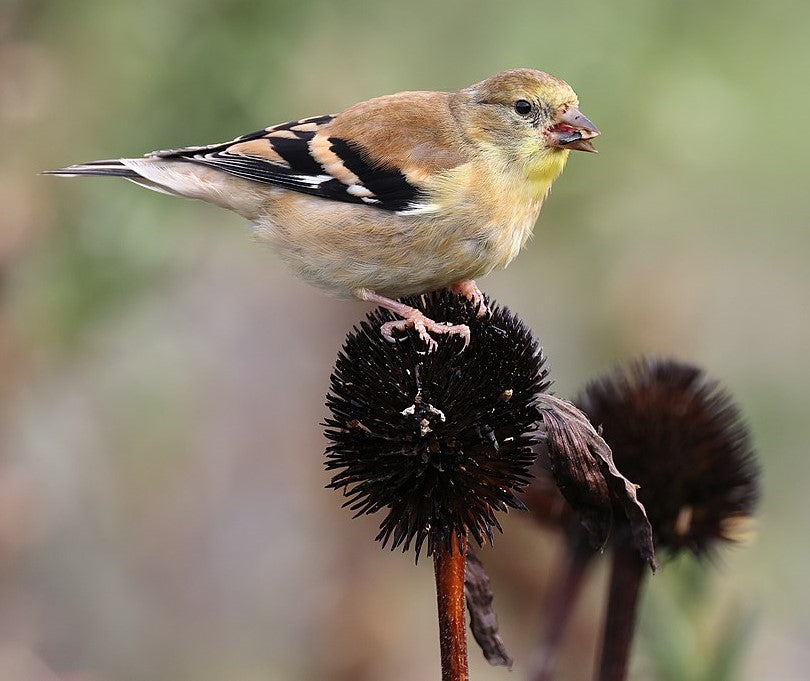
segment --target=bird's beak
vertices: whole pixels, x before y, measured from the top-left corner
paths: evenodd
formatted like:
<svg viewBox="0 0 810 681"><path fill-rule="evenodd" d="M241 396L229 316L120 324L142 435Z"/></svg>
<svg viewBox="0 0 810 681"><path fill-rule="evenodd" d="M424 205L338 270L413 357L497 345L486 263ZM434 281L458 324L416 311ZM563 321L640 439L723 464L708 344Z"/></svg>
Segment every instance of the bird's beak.
<svg viewBox="0 0 810 681"><path fill-rule="evenodd" d="M569 107L558 119L557 123L549 130L549 145L556 147L597 153L590 140L600 134L600 130L583 114L575 107Z"/></svg>

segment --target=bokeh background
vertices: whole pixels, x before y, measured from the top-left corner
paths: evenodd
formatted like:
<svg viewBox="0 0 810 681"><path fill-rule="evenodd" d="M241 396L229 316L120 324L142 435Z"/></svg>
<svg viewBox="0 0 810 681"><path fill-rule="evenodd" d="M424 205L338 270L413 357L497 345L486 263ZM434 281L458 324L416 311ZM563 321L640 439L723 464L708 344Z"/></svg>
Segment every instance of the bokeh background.
<svg viewBox="0 0 810 681"><path fill-rule="evenodd" d="M38 170L94 159L142 154L148 150L224 140L275 122L334 111L364 98L405 89L457 89L509 66L546 69L575 85L585 112L603 129L598 156L576 155L553 190L530 246L510 267L481 281L483 289L521 314L544 342L559 395L573 394L590 376L639 353L672 354L704 365L732 390L751 422L764 470L764 495L755 542L724 552L704 570L687 561L668 566L647 584L632 678L699 681L808 679L810 664L810 507L807 435L810 371L808 143L800 122L807 119L810 5L798 0L767 2L628 0L609 2L263 2L200 0L1 0L0 5L0 677L4 681L414 680L439 677L431 562L380 550L373 542L376 519L351 521L337 494L324 489L322 420L331 364L346 332L368 309L358 303L333 301L293 279L235 215L107 179L80 181L36 176ZM471 648L473 679L524 678L560 538L511 513L494 550L485 550L505 638L518 662L513 672L489 668ZM559 679L589 679L605 577L603 564L592 578L567 640Z"/></svg>

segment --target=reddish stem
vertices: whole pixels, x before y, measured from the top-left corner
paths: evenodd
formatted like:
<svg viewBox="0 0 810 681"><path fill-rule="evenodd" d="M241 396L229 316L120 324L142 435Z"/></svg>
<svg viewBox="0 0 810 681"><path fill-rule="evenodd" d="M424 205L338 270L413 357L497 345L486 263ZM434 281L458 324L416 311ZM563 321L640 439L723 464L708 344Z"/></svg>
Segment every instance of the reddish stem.
<svg viewBox="0 0 810 681"><path fill-rule="evenodd" d="M437 549L434 554L434 569L436 582L442 673L442 681L468 681L468 675L464 586L467 541L466 536L460 539L453 537L451 551L447 551L444 547Z"/></svg>
<svg viewBox="0 0 810 681"><path fill-rule="evenodd" d="M641 585L645 572L645 563L636 549L629 544L617 543L614 548L608 605L604 628L598 674L599 681L622 681L626 678L629 655L635 627L638 599Z"/></svg>

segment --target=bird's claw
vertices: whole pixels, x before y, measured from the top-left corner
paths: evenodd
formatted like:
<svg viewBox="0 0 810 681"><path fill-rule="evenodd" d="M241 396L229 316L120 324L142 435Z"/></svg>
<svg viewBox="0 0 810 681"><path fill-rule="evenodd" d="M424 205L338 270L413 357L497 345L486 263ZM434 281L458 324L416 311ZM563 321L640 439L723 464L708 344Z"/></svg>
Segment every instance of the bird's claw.
<svg viewBox="0 0 810 681"><path fill-rule="evenodd" d="M404 319L386 322L382 325L380 330L383 338L392 343L397 340L393 335L393 330L404 331L412 327L416 330L420 338L427 345L427 352L434 352L438 347L438 343L431 336L429 331L437 334L458 335L464 339L464 350L470 343L470 330L468 326L462 324L454 325L448 322L437 322L430 319L416 309L412 314L407 315Z"/></svg>

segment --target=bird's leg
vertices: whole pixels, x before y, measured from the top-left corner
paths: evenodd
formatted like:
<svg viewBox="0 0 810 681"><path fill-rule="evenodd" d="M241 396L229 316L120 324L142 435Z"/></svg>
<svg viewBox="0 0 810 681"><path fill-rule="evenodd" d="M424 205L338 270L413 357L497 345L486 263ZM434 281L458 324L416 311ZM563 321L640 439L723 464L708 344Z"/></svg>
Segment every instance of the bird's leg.
<svg viewBox="0 0 810 681"><path fill-rule="evenodd" d="M459 335L464 339L464 348L469 344L470 336L469 326L463 325L454 325L447 322L437 322L424 315L420 310L375 293L367 289L357 289L354 294L360 299L376 304L390 311L403 318L402 320L386 322L381 327L381 334L388 342L397 342L392 333L395 330L403 331L412 326L427 345L428 353L438 348L436 342L428 333Z"/></svg>
<svg viewBox="0 0 810 681"><path fill-rule="evenodd" d="M472 302L477 306L477 316L481 317L485 315L489 312L484 299L484 295L478 287L474 280L470 279L466 279L451 285L449 289L451 292L462 295Z"/></svg>

